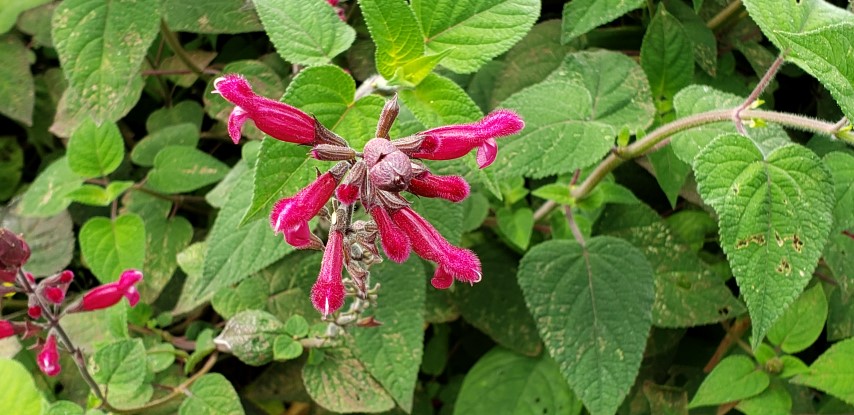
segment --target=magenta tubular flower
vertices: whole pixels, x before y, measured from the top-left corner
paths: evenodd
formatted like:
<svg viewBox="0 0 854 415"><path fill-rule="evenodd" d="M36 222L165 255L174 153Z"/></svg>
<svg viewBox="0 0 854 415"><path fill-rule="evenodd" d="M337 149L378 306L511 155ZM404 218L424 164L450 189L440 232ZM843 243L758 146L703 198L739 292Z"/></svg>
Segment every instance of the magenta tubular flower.
<svg viewBox="0 0 854 415"><path fill-rule="evenodd" d="M435 198L442 198L454 202L459 202L465 199L470 193L470 188L468 183L460 176L446 176L434 175L428 171L410 179L408 191L419 196Z"/></svg>
<svg viewBox="0 0 854 415"><path fill-rule="evenodd" d="M314 307L323 314L324 318L338 310L343 306L345 294L345 288L342 281L343 261L343 232L333 230L330 232L329 237L322 259L320 272L316 282L312 287L311 298Z"/></svg>
<svg viewBox="0 0 854 415"><path fill-rule="evenodd" d="M135 306L139 302L140 296L135 286L143 278L143 274L139 270L130 269L123 272L118 281L102 285L91 290L83 296L82 301L78 304L70 306L68 312L86 311L90 311L102 309L110 307L120 302L123 297L127 299L131 307Z"/></svg>
<svg viewBox="0 0 854 415"><path fill-rule="evenodd" d="M15 326L10 322L6 320L0 320L0 339L10 337L16 334Z"/></svg>
<svg viewBox="0 0 854 415"><path fill-rule="evenodd" d="M55 338L53 335L49 335L37 356L37 363L41 371L48 376L52 377L57 375L61 372L61 367L59 363L60 357L57 348Z"/></svg>
<svg viewBox="0 0 854 415"><path fill-rule="evenodd" d="M311 116L296 108L281 102L269 99L255 94L247 80L240 75L228 74L214 80L215 93L219 93L227 100L237 105L229 117L228 126L229 134L236 145L239 141L241 136L241 128L247 119L252 119L257 127L265 133L276 139L292 143L309 145L315 142L315 119Z"/></svg>
<svg viewBox="0 0 854 415"><path fill-rule="evenodd" d="M282 232L286 241L291 245L297 248L308 248L313 246L315 239L309 228L308 221L317 215L334 193L339 181L346 171L347 167L346 161L337 165L327 172L321 175L312 183L291 197L282 199L275 204L270 217L271 226L276 234Z"/></svg>
<svg viewBox="0 0 854 415"><path fill-rule="evenodd" d="M407 151L410 156L418 158L434 160L448 160L465 156L471 149L478 148L477 161L480 168L485 168L494 162L497 152L497 145L495 138L514 134L524 129L524 122L517 114L509 110L503 109L492 112L479 121L468 124L444 126L421 132L415 135L424 139L417 148Z"/></svg>
<svg viewBox="0 0 854 415"><path fill-rule="evenodd" d="M480 281L482 275L480 261L472 251L451 245L431 224L409 207L405 207L395 211L390 215L393 221L409 238L416 253L423 258L437 263L438 267L430 283L436 288L443 289L450 287L454 279L472 284Z"/></svg>
<svg viewBox="0 0 854 415"><path fill-rule="evenodd" d="M399 263L405 262L408 258L410 251L410 242L409 238L392 220L385 208L378 205L370 209L370 213L378 227L380 235L381 244L386 255L393 261Z"/></svg>

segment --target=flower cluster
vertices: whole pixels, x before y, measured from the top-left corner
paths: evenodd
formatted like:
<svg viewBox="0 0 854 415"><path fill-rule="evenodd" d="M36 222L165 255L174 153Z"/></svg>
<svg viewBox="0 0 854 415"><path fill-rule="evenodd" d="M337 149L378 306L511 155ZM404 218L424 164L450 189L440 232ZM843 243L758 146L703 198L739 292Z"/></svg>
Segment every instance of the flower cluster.
<svg viewBox="0 0 854 415"><path fill-rule="evenodd" d="M4 228L0 228L0 280L3 284L0 288L0 294L25 293L28 299L28 320L20 322L0 319L0 339L17 335L24 339L37 336L41 333L47 333L44 340L38 339L34 348L39 350L36 361L42 372L49 376L56 376L61 370L56 335L61 332L60 319L68 313L91 311L107 308L116 304L123 298L127 298L132 307L139 301L139 294L135 286L143 277L142 273L136 270L127 270L122 273L118 281L102 285L91 290L75 301L63 308L67 291L74 278L74 273L66 270L38 281L32 274L25 272L23 268L30 256L29 246L19 236ZM67 349L72 347L68 344L63 344Z"/></svg>
<svg viewBox="0 0 854 415"><path fill-rule="evenodd" d="M349 147L345 140L326 128L313 117L287 104L256 95L247 80L238 75L230 74L214 80L215 92L236 105L229 118L229 133L235 144L241 139L241 125L250 118L261 131L278 140L311 147L310 156L320 160L333 161L337 164L295 195L278 201L271 212L270 223L275 233L282 233L286 241L296 248L324 249L321 271L311 295L314 306L325 316L342 307L346 295L341 273L345 267L352 276L361 274L351 263L353 245L375 253L377 236L387 257L396 262L406 262L411 250L421 257L438 264L431 282L438 289L449 288L455 280L470 283L481 280L481 265L477 256L470 250L452 245L424 218L415 211L400 192L408 192L419 197L440 198L459 203L469 195L470 187L463 177L435 175L420 160L449 160L465 156L472 150L477 149L477 163L482 169L495 161L497 150L496 138L517 133L525 126L518 114L508 110L496 110L474 123L435 128L392 141L387 134L399 111L396 96L387 102L380 117L375 137L366 143L361 153ZM326 246L310 229L308 222L320 212L333 195L340 206L347 207L358 201L373 220L367 224L350 223L349 209L336 209Z"/></svg>

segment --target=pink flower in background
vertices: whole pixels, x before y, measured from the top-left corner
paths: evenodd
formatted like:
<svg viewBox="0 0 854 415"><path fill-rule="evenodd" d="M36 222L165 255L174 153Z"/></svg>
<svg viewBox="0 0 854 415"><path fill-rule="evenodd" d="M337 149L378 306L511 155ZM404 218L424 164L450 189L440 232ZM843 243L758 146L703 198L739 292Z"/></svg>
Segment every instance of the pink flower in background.
<svg viewBox="0 0 854 415"><path fill-rule="evenodd" d="M341 308L347 291L342 280L343 268L348 269L358 295L365 299L364 282L365 272L351 264L354 246L361 246L376 255L376 238L389 259L396 262L406 262L411 250L423 258L436 263L437 267L431 282L434 287L441 289L449 288L455 280L473 284L481 280L481 263L473 251L452 245L424 218L414 211L402 192L408 192L417 197L443 198L452 202L461 202L470 194L470 186L462 176L435 175L418 159L447 160L462 157L477 148L477 163L482 169L494 162L497 152L496 138L516 134L524 128L523 120L511 110L497 110L472 123L433 128L405 138L390 140L387 135L399 110L396 98L389 100L381 114L375 137L367 142L361 153L349 147L346 141L325 128L311 116L285 104L255 95L246 80L237 75L226 75L215 82L216 91L236 105L229 130L236 144L239 138L239 126L250 117L262 131L279 140L311 146L310 156L319 160L339 161L334 167L294 195L280 200L273 207L270 220L274 233L283 233L286 241L297 248L324 249L321 270L311 294L312 303L325 317ZM325 245L309 228L309 221L318 215L331 220L329 239ZM359 201L372 220L369 226L350 224L352 205ZM334 194L338 204L331 217L323 209ZM337 8L337 1L329 0L330 5Z"/></svg>
<svg viewBox="0 0 854 415"><path fill-rule="evenodd" d="M42 372L48 376L53 377L59 374L61 370L61 367L59 363L60 357L57 348L55 337L51 334L47 338L45 343L38 354L36 359L38 366Z"/></svg>

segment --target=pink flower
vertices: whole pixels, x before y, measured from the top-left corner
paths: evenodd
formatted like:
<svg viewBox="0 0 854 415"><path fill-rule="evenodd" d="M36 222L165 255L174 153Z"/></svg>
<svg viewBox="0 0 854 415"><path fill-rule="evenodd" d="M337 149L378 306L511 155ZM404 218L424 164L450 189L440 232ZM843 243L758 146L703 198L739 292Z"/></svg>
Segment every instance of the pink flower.
<svg viewBox="0 0 854 415"><path fill-rule="evenodd" d="M41 371L48 376L54 377L60 373L61 369L59 362L60 357L57 348L55 338L53 335L49 335L41 350L37 356L37 363Z"/></svg>
<svg viewBox="0 0 854 415"><path fill-rule="evenodd" d="M342 281L343 261L343 233L334 229L329 235L329 239L325 248L321 264L321 269L316 282L312 288L311 295L311 299L315 308L322 313L325 319L330 314L335 312L343 306L345 294L345 288Z"/></svg>
<svg viewBox="0 0 854 415"><path fill-rule="evenodd" d="M10 337L16 334L15 326L10 322L6 320L0 320L0 339Z"/></svg>
<svg viewBox="0 0 854 415"><path fill-rule="evenodd" d="M334 193L340 179L346 173L348 166L346 162L342 162L320 176L312 183L291 197L282 199L275 204L270 217L271 226L276 234L282 232L286 241L291 245L297 248L308 248L316 245L317 238L311 233L308 223L313 217L317 215Z"/></svg>
<svg viewBox="0 0 854 415"><path fill-rule="evenodd" d="M492 112L479 121L468 124L444 126L432 129L416 134L417 137L424 140L415 149L405 150L412 157L434 160L449 160L464 156L471 150L477 147L477 162L481 169L493 163L497 153L497 145L495 138L514 134L524 129L524 122L517 114L509 110L503 109Z"/></svg>
<svg viewBox="0 0 854 415"><path fill-rule="evenodd" d="M442 198L454 202L459 202L465 199L470 193L470 188L467 182L461 176L446 176L434 175L428 171L410 179L408 191L419 196L435 198Z"/></svg>
<svg viewBox="0 0 854 415"><path fill-rule="evenodd" d="M229 117L228 126L229 134L236 145L239 141L241 136L241 128L247 119L252 119L260 130L278 140L299 144L309 145L314 143L316 120L311 116L296 108L281 102L272 100L255 94L246 79L239 75L233 74L228 74L214 80L215 93L219 93L227 100L237 105Z"/></svg>
<svg viewBox="0 0 854 415"><path fill-rule="evenodd" d="M406 261L410 252L410 241L406 234L394 223L384 207L377 205L370 209L370 213L374 220L379 230L382 247L389 259L395 262L402 263Z"/></svg>
<svg viewBox="0 0 854 415"><path fill-rule="evenodd" d="M443 289L450 287L454 279L472 284L480 281L482 275L480 261L472 251L451 245L431 224L409 207L404 207L391 213L392 220L409 238L416 253L423 258L437 263L438 267L430 283L436 288Z"/></svg>
<svg viewBox="0 0 854 415"><path fill-rule="evenodd" d="M134 285L143 279L143 275L139 270L130 269L123 272L118 281L102 285L91 290L85 294L80 302L69 306L67 312L90 311L102 309L110 307L120 302L123 297L127 299L131 307L135 306L138 302L140 298L139 293Z"/></svg>

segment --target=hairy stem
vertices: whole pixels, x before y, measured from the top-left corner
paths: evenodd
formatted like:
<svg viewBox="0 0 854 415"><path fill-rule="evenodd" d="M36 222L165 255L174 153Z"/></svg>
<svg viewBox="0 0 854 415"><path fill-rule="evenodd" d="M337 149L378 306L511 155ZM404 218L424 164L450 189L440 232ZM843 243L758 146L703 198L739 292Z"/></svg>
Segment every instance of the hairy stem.
<svg viewBox="0 0 854 415"><path fill-rule="evenodd" d="M710 19L706 24L707 27L712 30L716 30L720 26L740 9L742 5L742 0L735 0Z"/></svg>
<svg viewBox="0 0 854 415"><path fill-rule="evenodd" d="M572 197L578 200L584 199L607 175L627 160L642 156L648 153L659 149L669 142L668 138L677 133L696 127L717 122L730 120L735 108L700 113L676 120L670 123L660 126L641 139L625 147L616 149L612 154L608 155L582 183L571 191ZM762 119L787 127L827 135L834 135L839 131L836 124L800 115L780 112L759 110L742 110L739 115L740 119Z"/></svg>
<svg viewBox="0 0 854 415"><path fill-rule="evenodd" d="M741 117L740 116L742 112L748 108L758 99L761 94L767 87L776 75L779 70L782 66L787 51L783 50L768 69L752 92L742 104L733 111L732 118L738 132L743 135L746 135L746 131Z"/></svg>

